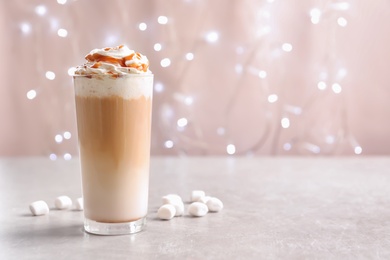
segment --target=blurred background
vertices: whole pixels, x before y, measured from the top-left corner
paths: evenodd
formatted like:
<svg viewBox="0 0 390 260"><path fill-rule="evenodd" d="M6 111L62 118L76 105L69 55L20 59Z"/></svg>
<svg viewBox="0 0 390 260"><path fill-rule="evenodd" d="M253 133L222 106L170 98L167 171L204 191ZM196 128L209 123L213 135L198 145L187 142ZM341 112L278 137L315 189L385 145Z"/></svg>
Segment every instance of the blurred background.
<svg viewBox="0 0 390 260"><path fill-rule="evenodd" d="M110 1L64 0L0 0L0 156L19 156L40 155L55 160L60 158L69 159L78 155L73 85L71 76L75 66L84 63L84 57L91 49L124 44L148 57L155 75L152 144L153 155L390 155L390 75L389 71L390 51L390 2L383 0L368 1L360 0L339 1L311 0L294 1L280 0L165 0L114 0Z"/></svg>

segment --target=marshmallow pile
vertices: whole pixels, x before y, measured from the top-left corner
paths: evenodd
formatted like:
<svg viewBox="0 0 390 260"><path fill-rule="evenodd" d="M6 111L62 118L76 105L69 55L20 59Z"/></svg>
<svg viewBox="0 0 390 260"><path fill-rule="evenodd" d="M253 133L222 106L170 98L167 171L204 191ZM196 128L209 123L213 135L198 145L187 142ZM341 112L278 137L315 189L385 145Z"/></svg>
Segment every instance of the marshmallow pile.
<svg viewBox="0 0 390 260"><path fill-rule="evenodd" d="M205 192L201 190L193 190L191 193L191 203L188 207L188 214L194 217L200 217L204 216L209 212L219 212L223 207L222 201L214 197L206 196ZM175 217L184 215L184 204L180 196L176 194L169 194L162 197L162 206L158 209L157 214L158 218L165 220L169 220Z"/></svg>
<svg viewBox="0 0 390 260"><path fill-rule="evenodd" d="M32 202L29 206L31 213L35 216L45 215L49 213L49 208L48 204L44 201L42 200ZM54 204L56 209L63 210L69 209L72 207L73 203L69 196L60 196L55 199ZM78 198L75 203L75 205L74 209L80 211L84 210L83 203L83 198Z"/></svg>
<svg viewBox="0 0 390 260"><path fill-rule="evenodd" d="M188 215L195 217L203 217L209 212L218 212L223 209L223 205L222 201L214 197L206 196L205 192L201 190L194 190L191 194L191 203L188 207ZM169 194L162 197L162 206L158 209L157 214L158 217L163 220L169 220L175 217L184 215L184 204L182 198L176 194ZM42 200L32 202L29 206L31 213L35 216L45 215L49 213L50 210L48 204ZM70 197L66 196L59 196L54 201L55 208L59 210L66 210L72 208L73 203ZM83 198L78 198L75 203L74 210L82 211L84 209L83 204Z"/></svg>

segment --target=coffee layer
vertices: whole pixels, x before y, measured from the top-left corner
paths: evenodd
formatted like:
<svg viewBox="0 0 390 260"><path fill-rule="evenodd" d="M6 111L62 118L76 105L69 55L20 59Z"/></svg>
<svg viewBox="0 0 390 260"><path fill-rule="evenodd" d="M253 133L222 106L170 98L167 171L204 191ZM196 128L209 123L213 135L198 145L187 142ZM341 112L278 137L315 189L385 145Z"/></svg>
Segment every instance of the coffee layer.
<svg viewBox="0 0 390 260"><path fill-rule="evenodd" d="M103 96L97 95L77 95L85 92L78 90L76 85L76 103L78 128L85 211L85 216L94 221L112 223L134 221L147 215L149 167L152 98L148 95L132 95L129 100L121 96L112 94ZM115 86L122 86L120 82Z"/></svg>

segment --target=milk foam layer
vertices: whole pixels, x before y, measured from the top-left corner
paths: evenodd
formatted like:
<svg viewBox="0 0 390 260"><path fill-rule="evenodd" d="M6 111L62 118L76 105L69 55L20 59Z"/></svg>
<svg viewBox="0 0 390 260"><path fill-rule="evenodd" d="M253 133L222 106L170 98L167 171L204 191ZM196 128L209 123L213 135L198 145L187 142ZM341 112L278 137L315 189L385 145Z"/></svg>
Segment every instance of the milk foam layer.
<svg viewBox="0 0 390 260"><path fill-rule="evenodd" d="M126 45L122 45L115 47L109 47L101 49L96 49L92 50L89 54L85 56L86 63L82 65L77 67L75 73L77 75L84 75L105 74L113 76L119 76L129 74L151 74L151 71L149 69L149 62L146 56L142 55L142 54L129 49Z"/></svg>
<svg viewBox="0 0 390 260"><path fill-rule="evenodd" d="M142 96L148 98L152 97L153 87L153 74L145 75L139 75L135 74L133 75L128 75L116 78L108 76L99 75L91 77L85 76L75 76L74 78L75 92L76 96L89 97L100 97L119 96L125 99L136 99Z"/></svg>

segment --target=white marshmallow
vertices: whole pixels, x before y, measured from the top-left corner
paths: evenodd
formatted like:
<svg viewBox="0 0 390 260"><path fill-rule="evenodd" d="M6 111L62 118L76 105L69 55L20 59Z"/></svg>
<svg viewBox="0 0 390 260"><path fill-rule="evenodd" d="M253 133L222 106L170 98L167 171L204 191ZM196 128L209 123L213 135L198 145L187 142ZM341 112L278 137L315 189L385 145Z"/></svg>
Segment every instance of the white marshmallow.
<svg viewBox="0 0 390 260"><path fill-rule="evenodd" d="M58 209L67 209L71 207L72 205L72 200L67 196L60 196L55 199L55 207Z"/></svg>
<svg viewBox="0 0 390 260"><path fill-rule="evenodd" d="M32 214L36 216L44 215L49 213L49 208L46 202L45 202L41 200L40 201L36 201L30 204L29 207Z"/></svg>
<svg viewBox="0 0 390 260"><path fill-rule="evenodd" d="M200 202L205 204L209 201L207 200L210 200L211 197L209 196L204 196L200 198L199 198L197 202Z"/></svg>
<svg viewBox="0 0 390 260"><path fill-rule="evenodd" d="M174 206L170 204L164 204L166 205L162 205L158 210L157 215L160 219L167 220L169 220L173 218L175 216L176 212L176 210Z"/></svg>
<svg viewBox="0 0 390 260"><path fill-rule="evenodd" d="M78 198L76 201L75 205L75 209L81 211L83 211L84 207L83 202L83 198Z"/></svg>
<svg viewBox="0 0 390 260"><path fill-rule="evenodd" d="M192 202L196 202L201 198L205 196L205 192L201 190L193 190L191 194L191 200Z"/></svg>
<svg viewBox="0 0 390 260"><path fill-rule="evenodd" d="M222 201L217 198L213 197L209 199L206 204L208 208L209 211L212 212L218 212L223 209L223 205Z"/></svg>
<svg viewBox="0 0 390 260"><path fill-rule="evenodd" d="M165 204L172 204L174 202L181 201L182 203L182 200L180 196L176 194L169 194L162 197L162 202L163 206Z"/></svg>
<svg viewBox="0 0 390 260"><path fill-rule="evenodd" d="M184 204L180 196L179 196L175 194L169 194L167 195L162 197L163 205L165 204L169 204L174 206L176 210L175 216L182 216L184 212Z"/></svg>
<svg viewBox="0 0 390 260"><path fill-rule="evenodd" d="M184 203L181 201L176 201L172 203L169 204L174 206L176 211L175 216L175 217L180 216L182 216L184 213Z"/></svg>
<svg viewBox="0 0 390 260"><path fill-rule="evenodd" d="M189 205L188 211L191 216L201 217L206 215L208 212L208 208L204 203L198 202L193 202L193 203Z"/></svg>

